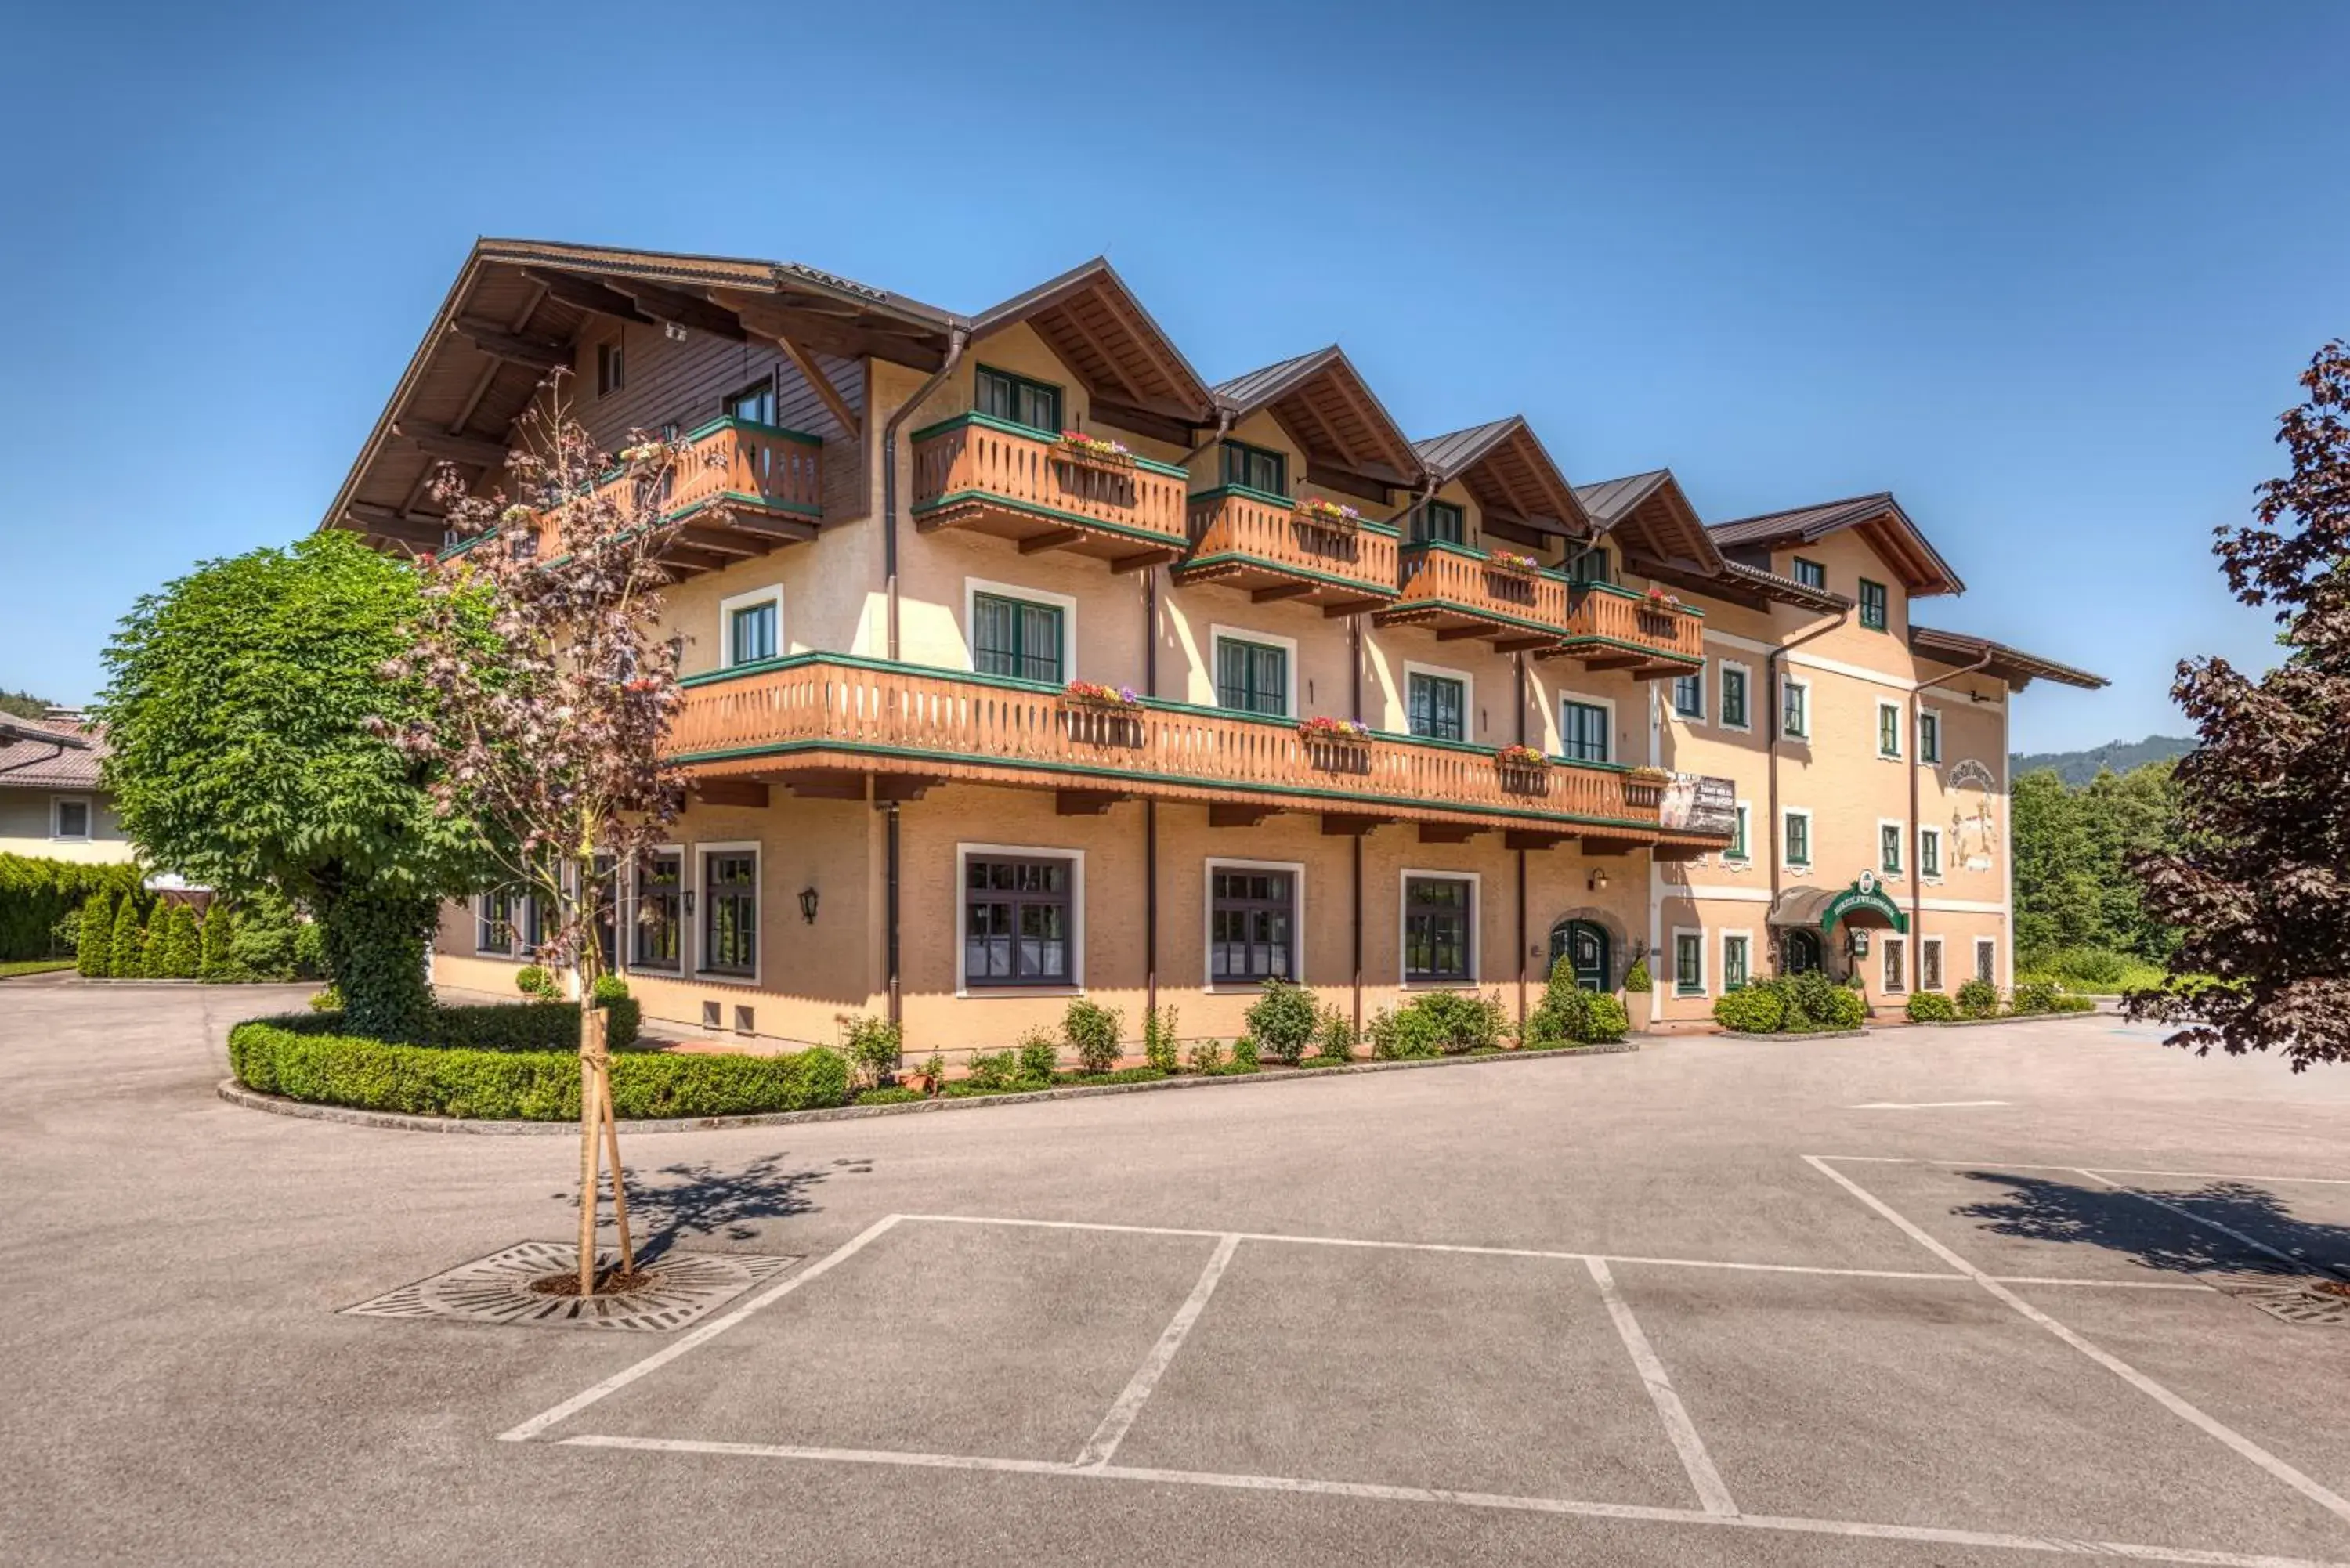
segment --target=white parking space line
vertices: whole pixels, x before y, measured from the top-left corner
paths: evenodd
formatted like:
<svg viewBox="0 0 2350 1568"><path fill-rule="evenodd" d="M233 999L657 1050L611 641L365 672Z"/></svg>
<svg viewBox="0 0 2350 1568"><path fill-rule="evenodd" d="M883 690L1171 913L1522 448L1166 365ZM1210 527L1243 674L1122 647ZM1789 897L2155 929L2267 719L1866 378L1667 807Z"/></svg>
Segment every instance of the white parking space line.
<svg viewBox="0 0 2350 1568"><path fill-rule="evenodd" d="M774 1285L743 1304L692 1330L634 1365L500 1435L498 1440L518 1442L531 1438L705 1343L850 1258L899 1222L899 1215L886 1215L823 1259Z"/></svg>
<svg viewBox="0 0 2350 1568"><path fill-rule="evenodd" d="M2262 1184L2350 1185L2350 1178L2263 1175L2099 1167L2085 1168L2075 1165L2039 1164L1997 1159L1978 1160L1914 1159L1904 1157L1887 1157L1836 1155L1821 1157L1840 1162L1914 1163L1938 1167L2096 1174L2113 1176L2147 1176Z"/></svg>
<svg viewBox="0 0 2350 1568"><path fill-rule="evenodd" d="M2297 1270L2320 1270L2344 1278L2342 1272L2330 1264L2313 1261L2285 1251L2221 1222L2204 1216L2158 1196L2127 1186L2085 1168L2074 1168L2074 1172L2114 1190L2132 1196L2253 1249Z"/></svg>
<svg viewBox="0 0 2350 1568"><path fill-rule="evenodd" d="M1194 1287L1078 1456L1077 1466L1097 1469L1107 1465L1205 1307L1236 1251L1242 1237L1228 1233L1222 1238Z"/></svg>
<svg viewBox="0 0 2350 1568"><path fill-rule="evenodd" d="M1657 1355L1618 1289L1606 1262L1587 1258L1586 1266L1707 1514L1733 1515L1739 1511Z"/></svg>
<svg viewBox="0 0 2350 1568"><path fill-rule="evenodd" d="M556 1441L567 1447L941 1469L1021 1473L1073 1480L1136 1482L1502 1510L1542 1514L1920 1543L2194 1565L2198 1568L2350 1568L2350 1563L2036 1535L1792 1517L1745 1515L1630 1504L1281 1477L1110 1466L1083 1468L1062 1462L972 1456L581 1434Z"/></svg>
<svg viewBox="0 0 2350 1568"><path fill-rule="evenodd" d="M2045 1276L1987 1276L1999 1284L2008 1285L2074 1287L2093 1290L2121 1290L2216 1293L2215 1287L2199 1281L2127 1281Z"/></svg>
<svg viewBox="0 0 2350 1568"><path fill-rule="evenodd" d="M2037 1308L1970 1263L1816 1155L1804 1157L1806 1162L1898 1228L1927 1251L1970 1277L1994 1298L2130 1384L2172 1412L2345 1521L2350 1521L2350 1501Z"/></svg>

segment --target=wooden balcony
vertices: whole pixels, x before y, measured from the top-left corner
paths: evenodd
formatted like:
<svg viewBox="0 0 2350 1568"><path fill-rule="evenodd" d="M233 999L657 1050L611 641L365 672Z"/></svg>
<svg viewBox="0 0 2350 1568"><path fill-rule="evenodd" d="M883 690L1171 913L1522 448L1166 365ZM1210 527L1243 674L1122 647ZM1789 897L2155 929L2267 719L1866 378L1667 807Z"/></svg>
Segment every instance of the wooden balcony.
<svg viewBox="0 0 2350 1568"><path fill-rule="evenodd" d="M1286 498L1238 486L1226 486L1191 495L1189 509L1190 550L1172 576L1181 585L1212 584L1248 592L1253 603L1296 597L1317 605L1329 616L1342 616L1391 603L1398 597L1398 536L1394 528L1363 519L1349 525L1316 519Z"/></svg>
<svg viewBox="0 0 2350 1568"><path fill-rule="evenodd" d="M962 528L1015 541L1023 554L1063 549L1108 561L1118 570L1130 570L1174 559L1187 544L1184 513L1189 474L1180 467L1137 456L1107 462L1073 452L1057 440L975 411L929 426L913 433L913 517L921 530Z"/></svg>
<svg viewBox="0 0 2350 1568"><path fill-rule="evenodd" d="M1690 607L1659 604L1640 594L1608 584L1588 584L1570 588L1567 633L1562 643L1537 651L1538 659L1573 658L1589 670L1625 670L1637 680L1674 678L1703 668L1703 613Z"/></svg>
<svg viewBox="0 0 2350 1568"><path fill-rule="evenodd" d="M721 418L691 433L691 452L671 474L665 516L681 524L660 557L675 576L686 578L816 537L822 506L822 441L815 436L733 418ZM560 509L538 519L538 547L543 559L560 550Z"/></svg>
<svg viewBox="0 0 2350 1568"><path fill-rule="evenodd" d="M1400 554L1401 592L1396 603L1373 616L1379 626L1418 626L1433 629L1438 640L1486 639L1502 653L1551 646L1565 634L1567 586L1559 574L1538 568L1529 571L1496 565L1485 553L1464 545L1434 541L1403 545Z"/></svg>
<svg viewBox="0 0 2350 1568"><path fill-rule="evenodd" d="M826 653L687 679L671 752L699 780L769 780L819 793L842 786L860 795L866 774L904 793L928 780L1060 790L1065 809L1100 810L1116 799L1148 796L1204 803L1243 819L1282 809L1324 814L1326 831L1357 831L1389 820L1510 831L1521 846L1539 848L1572 836L1608 849L1649 846L1691 852L1721 847L1729 828L1664 827L1665 790L1619 767L1571 763L1504 770L1491 749L1378 732L1359 742L1305 739L1292 722L1148 700L1129 707L1081 705L1053 687Z"/></svg>

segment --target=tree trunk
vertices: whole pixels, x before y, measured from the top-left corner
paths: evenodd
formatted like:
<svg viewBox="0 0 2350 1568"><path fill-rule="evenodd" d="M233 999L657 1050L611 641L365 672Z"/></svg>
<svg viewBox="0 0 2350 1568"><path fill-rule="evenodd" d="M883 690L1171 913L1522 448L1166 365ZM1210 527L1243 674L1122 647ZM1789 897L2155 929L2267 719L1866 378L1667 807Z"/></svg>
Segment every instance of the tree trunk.
<svg viewBox="0 0 2350 1568"><path fill-rule="evenodd" d="M422 1039L433 1005L424 970L425 947L438 918L438 905L433 898L382 895L363 888L341 891L321 900L317 915L323 926L328 970L343 1000L347 1026L355 1033L391 1041L414 1042Z"/></svg>

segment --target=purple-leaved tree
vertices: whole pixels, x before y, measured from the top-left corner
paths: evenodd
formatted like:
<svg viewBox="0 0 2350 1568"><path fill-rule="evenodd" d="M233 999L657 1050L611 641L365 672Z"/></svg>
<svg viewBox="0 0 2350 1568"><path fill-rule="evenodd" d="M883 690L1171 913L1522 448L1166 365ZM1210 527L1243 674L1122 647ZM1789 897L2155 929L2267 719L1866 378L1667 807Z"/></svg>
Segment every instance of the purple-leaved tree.
<svg viewBox="0 0 2350 1568"><path fill-rule="evenodd" d="M505 472L511 489L476 495L449 469L435 483L460 543L420 563L426 583L413 645L385 673L417 680L428 694L425 714L392 736L401 748L428 763L427 786L438 810L480 823L506 889L533 897L545 915L536 956L543 966L569 972L580 1006L581 1208L577 1291L593 1294L601 1164L608 1160L623 1276L635 1272L611 1092L599 929L617 927L616 884L680 813L685 781L661 753L679 699L676 645L658 634L662 589L671 578L660 560L677 530L667 502L679 472L698 459L685 442L636 432L617 455L601 452L567 411L558 378L546 411L525 415Z"/></svg>

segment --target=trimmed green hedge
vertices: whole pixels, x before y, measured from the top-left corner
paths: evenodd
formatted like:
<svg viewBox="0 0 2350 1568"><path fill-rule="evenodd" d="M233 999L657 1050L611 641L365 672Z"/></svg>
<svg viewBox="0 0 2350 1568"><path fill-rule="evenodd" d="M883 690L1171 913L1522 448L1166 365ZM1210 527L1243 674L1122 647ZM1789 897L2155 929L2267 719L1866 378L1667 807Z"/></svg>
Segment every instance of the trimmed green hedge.
<svg viewBox="0 0 2350 1568"><path fill-rule="evenodd" d="M576 1052L394 1044L320 1030L317 1016L248 1021L231 1031L230 1061L237 1080L256 1091L303 1101L414 1115L481 1119L573 1120L579 1116L579 1064ZM841 1106L848 1100L848 1065L837 1053L820 1047L793 1054L768 1056L631 1053L616 1056L611 1068L615 1111L621 1120L746 1115ZM525 1008L442 1010L521 1012Z"/></svg>
<svg viewBox="0 0 2350 1568"><path fill-rule="evenodd" d="M139 903L142 917L154 898L144 890L140 867L130 864L89 864L0 853L0 961L52 957L53 931L59 919L101 889L115 898L129 894Z"/></svg>
<svg viewBox="0 0 2350 1568"><path fill-rule="evenodd" d="M508 1005L436 1006L421 1038L405 1044L432 1048L505 1052L556 1051L577 1054L579 1006L572 1002L525 1002ZM623 996L608 999L608 1047L618 1053L635 1047L640 1033L641 1006L635 1000ZM302 1034L342 1034L345 1014L332 1009L318 1012L255 1020Z"/></svg>

